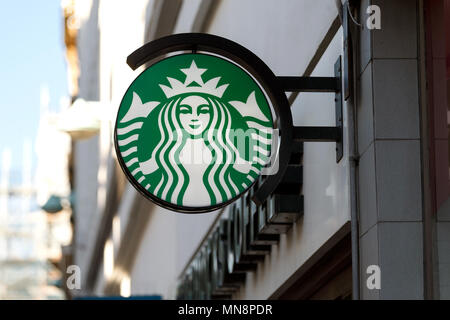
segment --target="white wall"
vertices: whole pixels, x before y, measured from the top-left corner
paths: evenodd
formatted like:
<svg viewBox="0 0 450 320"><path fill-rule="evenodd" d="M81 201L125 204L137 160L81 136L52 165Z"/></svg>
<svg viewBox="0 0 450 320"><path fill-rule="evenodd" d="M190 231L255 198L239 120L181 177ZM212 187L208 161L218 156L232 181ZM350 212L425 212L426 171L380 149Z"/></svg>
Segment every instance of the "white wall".
<svg viewBox="0 0 450 320"><path fill-rule="evenodd" d="M336 163L335 143L304 142L303 176L304 216L295 223L292 229L282 236L278 245L273 245L271 253L267 255L264 262L259 264L256 272L247 274L246 284L234 298L241 299L266 299L278 288L324 244L333 235L350 219L349 176L349 171L347 133L347 122L344 116L344 155L340 163ZM302 93L297 98L292 107L294 125L303 126L335 126L334 93ZM313 72L312 76L334 76L334 64L342 50L342 28L334 38ZM346 104L342 113L346 114Z"/></svg>
<svg viewBox="0 0 450 320"><path fill-rule="evenodd" d="M285 0L281 1L265 0L226 0L219 3L216 13L213 17L207 32L228 38L250 49L258 56L273 70L276 75L301 75L313 56L331 24L338 14L334 0Z"/></svg>
<svg viewBox="0 0 450 320"><path fill-rule="evenodd" d="M75 169L74 173L75 199L75 245L74 260L77 265L79 265L82 271L86 271L89 263L88 248L90 243L89 241L90 225L93 218L96 214L97 206L97 174L99 166L99 157L98 153L99 141L98 135L91 138L74 142L74 157ZM98 100L98 64L99 62L97 53L98 49L97 14L97 5L98 1L87 1L82 4L78 4L76 13L80 21L81 28L79 29L77 42L80 67L79 90L79 97L88 100Z"/></svg>
<svg viewBox="0 0 450 320"><path fill-rule="evenodd" d="M337 12L334 1L283 1L283 5L276 1L248 1L229 0L220 2L206 32L226 37L243 45L253 51L269 65L277 75L299 75L303 73L336 16ZM349 219L348 172L348 164L345 153L344 158L339 164L335 163L335 145L331 143L305 144L304 171L305 216L285 235L281 237L280 245L275 246L257 272L248 274L246 285L235 298L267 298L276 289ZM162 294L166 298L173 298L177 278L192 257L212 226L219 213L192 215L174 214L160 208L155 208L148 226L132 273L132 293ZM298 98L293 107L294 121L296 125L334 125L334 94L304 94ZM334 76L334 63L341 51L343 34L339 33L316 69L315 74ZM175 32L190 32L199 1L185 2L181 9Z"/></svg>
<svg viewBox="0 0 450 320"><path fill-rule="evenodd" d="M130 274L131 276L131 295L150 295L154 294L161 295L165 298L174 298L176 293L176 284L174 280L175 275L177 251L176 213L155 207L155 210L148 213L151 215L137 254L136 260Z"/></svg>

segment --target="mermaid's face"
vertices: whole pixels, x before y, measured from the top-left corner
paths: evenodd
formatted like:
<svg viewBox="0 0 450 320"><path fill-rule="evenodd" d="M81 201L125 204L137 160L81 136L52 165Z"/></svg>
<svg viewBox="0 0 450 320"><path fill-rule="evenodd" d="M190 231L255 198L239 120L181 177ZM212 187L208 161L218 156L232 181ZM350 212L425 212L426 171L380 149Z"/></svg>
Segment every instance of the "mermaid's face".
<svg viewBox="0 0 450 320"><path fill-rule="evenodd" d="M211 107L208 103L207 100L200 96L193 95L185 98L179 103L178 108L178 113L180 122L183 129L188 133L196 138L200 137L209 124L210 119Z"/></svg>

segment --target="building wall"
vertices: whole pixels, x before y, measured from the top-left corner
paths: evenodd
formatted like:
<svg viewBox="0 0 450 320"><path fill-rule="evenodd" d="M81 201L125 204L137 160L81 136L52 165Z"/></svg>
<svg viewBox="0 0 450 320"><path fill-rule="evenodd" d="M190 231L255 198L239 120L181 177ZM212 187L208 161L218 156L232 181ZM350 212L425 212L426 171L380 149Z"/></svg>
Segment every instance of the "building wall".
<svg viewBox="0 0 450 320"><path fill-rule="evenodd" d="M422 204L421 160L419 115L418 44L418 1L373 1L361 2L362 22L367 16L364 9L371 3L380 6L382 14L382 30L362 30L360 43L359 94L360 100L357 107L358 125L358 145L360 157L359 174L360 214L360 245L361 299L424 299L423 269ZM381 272L381 290L369 290L366 285L367 269L369 265L379 265Z"/></svg>
<svg viewBox="0 0 450 320"><path fill-rule="evenodd" d="M335 36L336 29L329 35L329 28L337 18L337 11L334 1L290 1L281 7L272 1L230 1L220 1L209 14L200 15L201 8L206 5L206 1L183 1L174 27L177 32L187 32L199 27L204 30L196 30L224 36L247 47L259 56L279 75L302 75L307 69L316 53L320 43L328 36L334 39L330 48L323 57L314 72L319 75L333 76L333 66L342 49L341 33ZM309 257L350 219L348 186L340 189L339 185L347 186L348 172L347 156L339 164L335 163L334 143L319 144L305 144L305 186L305 215L272 251L258 271L248 276L248 285L237 294L235 298L268 298ZM190 216L172 213L151 204L147 213L148 217L141 239L134 248L135 258L129 270L125 270L131 281L131 294L160 294L165 298L174 298L178 278L222 213L221 211L207 214ZM152 12L156 6L152 1L132 9L103 2L98 3L99 56L98 99L117 105L126 87L137 74L130 71L125 63L126 56L144 42L144 29L149 28ZM295 123L299 125L332 125L334 121L334 94L306 94L296 99L293 109ZM121 240L126 241L128 224L134 224L132 208L134 202L146 202L131 188L127 187L117 214L120 218ZM117 253L114 261L115 271L109 279L104 279L103 266L98 267L97 293L108 287L108 283L120 283L121 275L117 270L123 263ZM144 18L124 30L115 23L114 14L119 12L122 21L129 21L133 15ZM89 222L82 230L91 234L90 247L85 251L92 255L95 230L99 228L98 224ZM100 162L100 171L105 168L108 159L96 152L90 155ZM88 154L79 151L79 169L87 165ZM107 146L110 141L103 137L104 147L95 147L101 152L112 155ZM96 52L94 47L81 43L81 50ZM121 241L114 243L116 253L125 245ZM100 179L96 179L98 193L102 187ZM266 24L267 15L271 15L272 24ZM92 24L86 24L85 29L92 30ZM297 32L308 26L309 32ZM271 279L268 281L254 281L262 278ZM113 292L119 293L119 284ZM98 207L95 214L102 214ZM199 24L198 18L205 20Z"/></svg>
<svg viewBox="0 0 450 320"><path fill-rule="evenodd" d="M361 0L359 21L365 23L367 5L374 4L380 6L382 14L382 30L360 29L356 42L356 104L344 103L344 158L336 164L334 143L305 143L303 160L304 170L303 192L305 203L304 214L273 248L255 272L247 274L246 284L232 297L243 299L269 298L275 291L288 282L294 273L350 220L351 199L348 124L348 112L355 109L357 126L359 237L360 290L362 299L424 298L423 216L419 76L419 1L403 0L395 1ZM318 1L308 0L272 1L207 0L173 1L170 7L165 1L143 1L132 2L92 1L92 7L82 24L79 43L81 71L80 96L109 103L114 114L127 87L141 70L131 71L125 62L127 55L146 42L167 33L205 32L229 38L252 50L278 75L333 76L335 62L343 52L343 29L339 27L338 12L334 0ZM145 200L126 182L117 207L111 214L116 231L109 230L114 249L112 274L104 274L105 266L112 261L92 261L101 217L106 216L104 201L108 196L112 179L111 166L117 168L111 137L113 116L108 115L99 135L86 141L78 141L75 148L77 207L76 258L83 270L93 270L97 276L94 294L120 294L120 287L129 277L131 295L156 294L175 299L177 281L204 240L220 218L227 215L227 209L200 215L186 215L169 212ZM334 93L303 93L299 95L289 95L295 125L310 126L334 126ZM371 265L379 265L381 270L381 290L368 290L366 268ZM440 252L448 247L446 224L442 223L438 229ZM447 262L444 257L440 262L440 273L445 275ZM161 23L161 14L173 23L169 25Z"/></svg>
<svg viewBox="0 0 450 320"><path fill-rule="evenodd" d="M215 9L214 14L205 18L206 32L226 37L247 47L258 55L279 75L299 75L303 74L324 38L337 16L337 11L334 1L310 2L312 1L289 1L279 9L274 1L258 1L258 9L255 10L256 1L221 1ZM237 294L235 298L267 298L292 275L292 273L349 220L348 160L346 155L338 165L335 161L335 147L334 143L312 144L305 143L304 173L305 215L281 241L279 245L272 248L272 252L254 274L249 273L246 286ZM151 214L141 247L132 271L132 294L139 294L144 287L158 288L164 297L173 298L177 279L195 253L201 242L212 228L220 212L201 215L184 215L169 213L163 209L155 207ZM334 94L305 94L298 98L293 106L294 122L298 125L334 125ZM330 76L334 75L334 64L342 50L342 36L339 32L333 39L332 44L314 71L315 75ZM189 32L199 12L195 13L190 2L184 2L180 10L179 17L176 27L176 32ZM271 12L276 12L271 24L267 24L266 19ZM167 268L154 269L150 261ZM176 232L167 229L170 225L169 221L176 226ZM309 24L310 33L299 32ZM164 228L167 232L154 232L157 227ZM177 253L174 258L168 253L174 249ZM176 268L172 270L171 263L175 263ZM312 15L321 19L311 19ZM172 237L176 238L175 244Z"/></svg>
<svg viewBox="0 0 450 320"><path fill-rule="evenodd" d="M429 125L428 138L424 147L429 152L425 152L424 170L427 170L430 174L429 180L425 181L428 186L428 192L430 196L429 207L432 214L430 216L435 224L434 235L433 252L435 259L433 266L434 288L434 293L442 299L450 299L450 190L449 167L449 122L448 112L450 105L450 66L450 2L446 0L438 1L424 1L424 36L426 59L426 73L423 77L427 84L424 98L428 101L424 119Z"/></svg>
<svg viewBox="0 0 450 320"><path fill-rule="evenodd" d="M120 102L121 95L139 71L134 72L124 63L128 54L143 43L144 35L144 20L147 1L137 1L130 3L93 0L82 3L76 8L80 26L78 42L79 62L80 66L79 93L78 97L88 101L102 102L106 107L102 114L100 133L88 139L74 141L75 183L76 202L75 217L76 238L75 243L75 263L81 267L83 274L87 274L92 262L92 256L105 209L107 190L113 168L116 164L112 161L115 157L112 145L112 132L116 111ZM127 21L123 25L119 21ZM82 287L88 287L84 282Z"/></svg>
<svg viewBox="0 0 450 320"><path fill-rule="evenodd" d="M96 216L97 202L97 174L99 166L99 156L98 152L99 142L99 136L94 137L74 143L73 147L74 159L76 166L74 173L75 203L74 213L75 229L75 234L74 259L75 263L85 270L89 259L88 253L91 220ZM76 8L77 12L77 16L81 27L78 34L78 57L80 66L79 87L78 97L91 101L97 101L99 98L99 91L98 70L99 66L98 47L99 34L98 29L98 1L86 1L84 5Z"/></svg>

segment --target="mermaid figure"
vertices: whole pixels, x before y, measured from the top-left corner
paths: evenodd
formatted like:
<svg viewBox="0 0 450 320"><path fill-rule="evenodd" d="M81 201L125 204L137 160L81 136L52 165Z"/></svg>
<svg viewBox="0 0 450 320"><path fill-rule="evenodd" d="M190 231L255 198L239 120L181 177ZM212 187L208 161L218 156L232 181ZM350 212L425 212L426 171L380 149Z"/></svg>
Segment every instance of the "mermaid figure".
<svg viewBox="0 0 450 320"><path fill-rule="evenodd" d="M133 168L131 174L151 193L168 202L187 207L202 207L221 203L233 198L247 188L259 174L261 168L269 161L271 136L270 126L261 123L272 123L261 111L256 103L255 92L251 92L246 102L236 101L225 101L221 98L228 85L217 86L220 77L214 78L204 83L201 77L202 69L198 69L194 60L189 69L180 69L187 74L185 83L173 78L167 78L171 86L160 85L168 100L161 102L150 102L144 103L135 91L130 108L120 121L118 131L120 149L123 157L128 157L127 168ZM142 118L148 117L152 111L157 112L157 122L160 133L159 141L146 158L140 159L137 155L137 148L142 146L132 144L139 140L139 135L133 137L128 129L142 127ZM240 121L244 120L249 129L245 132L234 129L233 121L237 121L236 115L242 116ZM240 141L245 140L246 135L258 142L250 148ZM147 183L148 177L157 174L160 178L157 183ZM189 86L193 81L200 86ZM247 177L243 180L235 177ZM121 139L121 133L126 137Z"/></svg>

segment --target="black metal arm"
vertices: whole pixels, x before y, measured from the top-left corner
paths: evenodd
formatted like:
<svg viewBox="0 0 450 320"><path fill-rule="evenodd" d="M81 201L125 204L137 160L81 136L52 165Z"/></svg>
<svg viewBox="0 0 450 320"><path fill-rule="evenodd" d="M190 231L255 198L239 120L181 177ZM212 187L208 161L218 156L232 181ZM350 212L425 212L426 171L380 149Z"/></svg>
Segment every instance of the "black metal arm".
<svg viewBox="0 0 450 320"><path fill-rule="evenodd" d="M293 127L293 140L303 142L336 142L336 161L339 162L343 155L343 129L342 106L342 94L341 90L342 86L341 69L341 58L339 57L335 64L335 77L307 77L285 76L278 76L277 79L285 92L335 92L335 105L336 127L330 127L323 126L318 127L314 126L308 127L299 126Z"/></svg>
<svg viewBox="0 0 450 320"><path fill-rule="evenodd" d="M294 127L293 136L294 141L310 142L340 142L342 138L342 134L339 127L316 127L310 126L312 127Z"/></svg>
<svg viewBox="0 0 450 320"><path fill-rule="evenodd" d="M307 77L285 76L278 76L277 78L281 86L285 92L339 92L341 89L340 78L334 77Z"/></svg>

